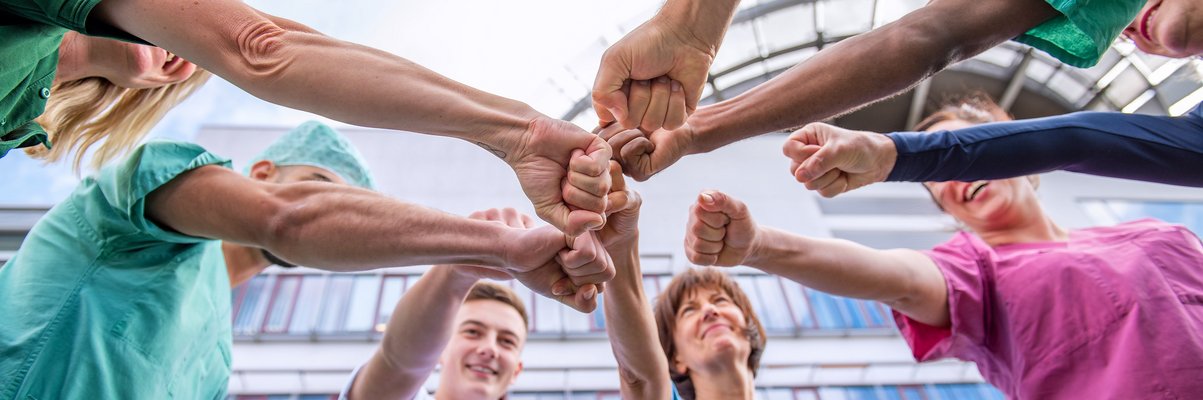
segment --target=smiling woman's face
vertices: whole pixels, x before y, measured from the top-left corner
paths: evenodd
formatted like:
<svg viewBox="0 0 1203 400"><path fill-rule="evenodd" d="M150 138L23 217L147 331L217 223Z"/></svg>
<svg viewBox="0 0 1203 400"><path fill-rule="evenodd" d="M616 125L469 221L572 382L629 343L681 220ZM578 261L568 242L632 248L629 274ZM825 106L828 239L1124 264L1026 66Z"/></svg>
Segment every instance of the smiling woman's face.
<svg viewBox="0 0 1203 400"><path fill-rule="evenodd" d="M744 365L751 351L751 345L747 333L747 320L741 309L728 294L718 288L698 287L686 294L676 312L676 328L673 334L674 344L677 350L674 360L670 360L674 369L683 374L690 371L724 365Z"/></svg>
<svg viewBox="0 0 1203 400"><path fill-rule="evenodd" d="M1177 58L1203 55L1203 19L1203 4L1197 0L1149 0L1123 34L1131 39L1139 49L1148 53Z"/></svg>

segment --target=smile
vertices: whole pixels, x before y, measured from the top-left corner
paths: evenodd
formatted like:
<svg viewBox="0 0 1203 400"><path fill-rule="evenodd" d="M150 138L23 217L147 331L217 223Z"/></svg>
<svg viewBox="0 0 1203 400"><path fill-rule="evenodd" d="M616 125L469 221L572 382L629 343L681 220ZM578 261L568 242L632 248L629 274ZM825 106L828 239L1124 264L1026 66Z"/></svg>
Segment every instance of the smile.
<svg viewBox="0 0 1203 400"><path fill-rule="evenodd" d="M1139 31L1140 35L1150 42L1154 42L1149 33L1148 34L1150 23L1157 12L1161 4L1159 3L1150 8L1142 17L1141 22L1139 26Z"/></svg>
<svg viewBox="0 0 1203 400"><path fill-rule="evenodd" d="M980 181L972 184L966 187L963 197L963 202L970 202L974 200L989 183L988 181Z"/></svg>
<svg viewBox="0 0 1203 400"><path fill-rule="evenodd" d="M472 365L468 365L467 368L471 371L486 375L495 376L499 373L495 370L484 366Z"/></svg>

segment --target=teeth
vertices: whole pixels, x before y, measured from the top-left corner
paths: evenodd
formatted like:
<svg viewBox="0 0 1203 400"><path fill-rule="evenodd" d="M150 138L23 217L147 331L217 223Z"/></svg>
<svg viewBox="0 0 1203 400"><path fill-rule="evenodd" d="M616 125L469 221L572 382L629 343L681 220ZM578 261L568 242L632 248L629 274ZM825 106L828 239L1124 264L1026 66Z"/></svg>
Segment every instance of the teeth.
<svg viewBox="0 0 1203 400"><path fill-rule="evenodd" d="M497 372L491 369L479 366L469 366L470 370L487 374L493 375L497 374L495 373Z"/></svg>
<svg viewBox="0 0 1203 400"><path fill-rule="evenodd" d="M968 192L967 196L966 201L972 201L989 182L977 182L970 186Z"/></svg>
<svg viewBox="0 0 1203 400"><path fill-rule="evenodd" d="M173 61L176 57L173 53L168 52L167 55L166 61L169 62Z"/></svg>

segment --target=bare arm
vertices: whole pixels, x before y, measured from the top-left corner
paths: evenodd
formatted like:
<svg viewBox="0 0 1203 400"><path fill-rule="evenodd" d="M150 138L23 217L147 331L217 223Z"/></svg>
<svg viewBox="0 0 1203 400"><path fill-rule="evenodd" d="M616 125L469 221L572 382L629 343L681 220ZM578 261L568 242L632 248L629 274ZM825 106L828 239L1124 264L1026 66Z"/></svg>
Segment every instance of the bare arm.
<svg viewBox="0 0 1203 400"><path fill-rule="evenodd" d="M147 200L147 212L152 220L184 234L219 239L264 248L291 262L339 271L356 270L393 266L447 263L491 265L510 270L529 270L547 263L565 244L562 234L554 229L517 230L492 222L472 220L420 206L402 202L369 191L342 185L312 182L277 184L252 180L227 169L215 166L206 166L185 173L151 193Z"/></svg>
<svg viewBox="0 0 1203 400"><path fill-rule="evenodd" d="M1020 34L1057 14L1044 0L936 0L892 23L838 43L765 83L729 100L699 109L689 121L696 137L693 152L706 152L744 138L795 127L837 115L904 90L952 63L969 58Z"/></svg>
<svg viewBox="0 0 1203 400"><path fill-rule="evenodd" d="M947 293L943 275L929 257L916 251L903 249L877 250L844 240L810 238L756 225L743 203L720 192L706 191L699 196L698 203L692 206L685 244L687 257L696 264L726 266L747 265L834 295L880 301L915 320L934 326L948 326L950 322Z"/></svg>
<svg viewBox="0 0 1203 400"><path fill-rule="evenodd" d="M608 291L603 294L606 328L619 369L622 398L658 400L670 398L671 392L667 361L659 343L655 320L644 292L637 245L631 244L609 249L618 274L611 282Z"/></svg>
<svg viewBox="0 0 1203 400"><path fill-rule="evenodd" d="M808 287L839 296L879 301L916 320L932 326L948 326L950 322L947 293L943 275L929 257L917 251L906 249L877 250L850 241L835 239L809 238L766 227L759 227L753 251L745 261L746 265L792 280Z"/></svg>
<svg viewBox="0 0 1203 400"><path fill-rule="evenodd" d="M453 265L440 265L427 272L404 296L397 304L389 321L380 348L360 370L348 394L348 399L412 399L437 366L439 357L454 331L454 318L468 293L477 280L475 276L458 273Z"/></svg>

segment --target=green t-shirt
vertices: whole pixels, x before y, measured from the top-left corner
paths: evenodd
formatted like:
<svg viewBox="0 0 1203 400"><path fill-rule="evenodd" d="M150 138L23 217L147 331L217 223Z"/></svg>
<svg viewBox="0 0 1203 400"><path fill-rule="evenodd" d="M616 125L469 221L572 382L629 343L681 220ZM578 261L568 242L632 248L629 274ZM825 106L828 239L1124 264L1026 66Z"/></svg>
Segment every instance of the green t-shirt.
<svg viewBox="0 0 1203 400"><path fill-rule="evenodd" d="M1045 0L1061 14L1019 36L1015 40L1046 52L1068 65L1081 68L1086 68L1094 66L1119 35L1130 23L1145 4L1147 0Z"/></svg>
<svg viewBox="0 0 1203 400"><path fill-rule="evenodd" d="M104 26L88 26L87 17L100 0L0 0L0 93L4 94L0 101L0 159L12 149L49 143L44 129L32 120L42 114L49 97L58 61L58 49L64 35L69 30L87 34L98 34L87 29L104 31L99 35L134 42L141 42L129 35Z"/></svg>
<svg viewBox="0 0 1203 400"><path fill-rule="evenodd" d="M150 193L182 173L209 164L229 167L229 161L209 153L197 145L177 142L154 141L137 149L126 161L105 167L97 176L86 178L69 197L53 208L33 228L14 257L0 269L0 393L1 399L224 399L230 372L231 322L230 285L219 241L182 235L158 226L145 216L145 199Z"/></svg>

